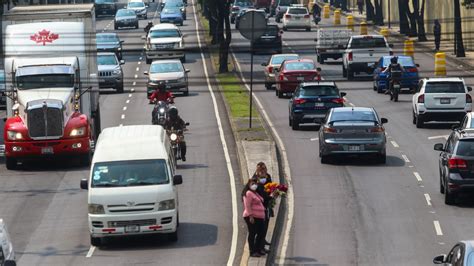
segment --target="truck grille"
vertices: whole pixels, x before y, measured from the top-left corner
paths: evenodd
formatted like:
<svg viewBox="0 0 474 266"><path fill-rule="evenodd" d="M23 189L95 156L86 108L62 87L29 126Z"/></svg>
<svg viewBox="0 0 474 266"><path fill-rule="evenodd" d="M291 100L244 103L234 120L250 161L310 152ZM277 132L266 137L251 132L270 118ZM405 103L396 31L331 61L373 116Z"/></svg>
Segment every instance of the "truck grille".
<svg viewBox="0 0 474 266"><path fill-rule="evenodd" d="M110 71L100 71L99 74L100 77L107 77L112 76L112 72Z"/></svg>
<svg viewBox="0 0 474 266"><path fill-rule="evenodd" d="M139 220L121 221L112 221L108 222L108 227L124 227L129 225L146 226L151 225L155 225L156 223L156 219L146 219L144 220Z"/></svg>
<svg viewBox="0 0 474 266"><path fill-rule="evenodd" d="M63 136L63 117L62 110L58 108L52 107L48 107L44 108L40 107L40 108L29 109L27 112L28 122L28 130L30 138L57 138Z"/></svg>
<svg viewBox="0 0 474 266"><path fill-rule="evenodd" d="M154 48L159 50L162 49L173 49L174 47L174 43L170 43L166 44L154 44Z"/></svg>

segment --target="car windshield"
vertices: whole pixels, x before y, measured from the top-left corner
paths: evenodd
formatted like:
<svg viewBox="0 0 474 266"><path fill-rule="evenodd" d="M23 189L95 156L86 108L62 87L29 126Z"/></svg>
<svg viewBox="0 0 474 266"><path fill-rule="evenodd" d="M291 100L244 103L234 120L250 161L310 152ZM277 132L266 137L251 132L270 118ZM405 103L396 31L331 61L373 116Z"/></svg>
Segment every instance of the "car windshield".
<svg viewBox="0 0 474 266"><path fill-rule="evenodd" d="M182 2L167 2L166 5L166 7L183 7L184 5L184 3Z"/></svg>
<svg viewBox="0 0 474 266"><path fill-rule="evenodd" d="M410 57L398 57L398 63L403 66L406 67L414 67L415 65L413 59ZM383 64L384 67L387 67L391 62L391 57L384 57Z"/></svg>
<svg viewBox="0 0 474 266"><path fill-rule="evenodd" d="M115 55L99 55L97 60L97 64L100 65L118 65L117 59Z"/></svg>
<svg viewBox="0 0 474 266"><path fill-rule="evenodd" d="M373 112L371 111L356 111L348 110L346 111L334 111L331 116L330 122L334 123L335 122L375 122L376 118Z"/></svg>
<svg viewBox="0 0 474 266"><path fill-rule="evenodd" d="M97 4L110 3L114 3L114 0L96 0L95 3Z"/></svg>
<svg viewBox="0 0 474 266"><path fill-rule="evenodd" d="M288 70L315 70L315 66L313 63L307 62L291 62L293 63L289 63L285 64L285 69Z"/></svg>
<svg viewBox="0 0 474 266"><path fill-rule="evenodd" d="M116 16L118 17L135 16L135 12L132 10L120 9L122 10L118 10Z"/></svg>
<svg viewBox="0 0 474 266"><path fill-rule="evenodd" d="M91 187L121 187L134 186L157 185L170 183L166 161L162 158L157 160L143 160L123 161L105 162L95 163L92 172Z"/></svg>
<svg viewBox="0 0 474 266"><path fill-rule="evenodd" d="M279 65L285 60L292 60L299 59L299 56L297 55L292 55L290 56L274 56L272 59L271 64L275 65Z"/></svg>
<svg viewBox="0 0 474 266"><path fill-rule="evenodd" d="M308 14L308 12L306 8L290 8L288 12L290 14Z"/></svg>
<svg viewBox="0 0 474 266"><path fill-rule="evenodd" d="M425 87L425 93L465 93L464 83L460 82L428 82Z"/></svg>
<svg viewBox="0 0 474 266"><path fill-rule="evenodd" d="M138 8L145 7L144 3L142 2L129 2L128 5L129 8Z"/></svg>
<svg viewBox="0 0 474 266"><path fill-rule="evenodd" d="M181 64L180 63L176 63L172 62L174 63L156 63L151 65L150 68L150 73L164 73L179 72L183 72L183 68Z"/></svg>
<svg viewBox="0 0 474 266"><path fill-rule="evenodd" d="M339 91L336 87L332 86L304 86L306 87L302 87L299 91L299 96L339 96Z"/></svg>
<svg viewBox="0 0 474 266"><path fill-rule="evenodd" d="M463 156L474 156L474 140L460 140L458 143L456 153L456 155Z"/></svg>
<svg viewBox="0 0 474 266"><path fill-rule="evenodd" d="M177 8L168 8L164 9L161 13L166 14L180 14L181 11Z"/></svg>
<svg viewBox="0 0 474 266"><path fill-rule="evenodd" d="M293 4L298 4L298 0L280 0L279 5L282 6L289 6Z"/></svg>
<svg viewBox="0 0 474 266"><path fill-rule="evenodd" d="M384 38L375 38L370 36L368 37L360 38L356 38L352 39L351 48L354 49L376 48L387 48L386 43Z"/></svg>
<svg viewBox="0 0 474 266"><path fill-rule="evenodd" d="M150 37L153 38L165 38L176 37L180 37L180 35L178 31L174 29L161 29L159 30L155 30L150 32Z"/></svg>
<svg viewBox="0 0 474 266"><path fill-rule="evenodd" d="M32 75L20 76L16 77L16 81L18 89L21 90L35 89L44 88L70 88L74 87L74 75L70 74L44 74L42 75Z"/></svg>
<svg viewBox="0 0 474 266"><path fill-rule="evenodd" d="M237 1L233 4L236 6L244 7L245 6L251 6L254 4L250 1Z"/></svg>
<svg viewBox="0 0 474 266"><path fill-rule="evenodd" d="M118 36L114 34L98 34L96 35L97 39L97 43L118 43L119 41Z"/></svg>

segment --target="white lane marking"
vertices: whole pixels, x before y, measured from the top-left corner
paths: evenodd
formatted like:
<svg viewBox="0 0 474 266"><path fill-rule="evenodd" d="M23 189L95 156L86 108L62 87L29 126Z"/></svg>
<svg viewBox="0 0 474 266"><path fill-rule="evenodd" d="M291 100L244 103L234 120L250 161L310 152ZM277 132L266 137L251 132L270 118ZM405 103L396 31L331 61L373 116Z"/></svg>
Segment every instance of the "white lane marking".
<svg viewBox="0 0 474 266"><path fill-rule="evenodd" d="M399 146L396 142L392 140L391 143L395 148L399 148Z"/></svg>
<svg viewBox="0 0 474 266"><path fill-rule="evenodd" d="M410 161L406 155L402 154L402 156L405 161L405 162L409 163Z"/></svg>
<svg viewBox="0 0 474 266"><path fill-rule="evenodd" d="M138 65L141 65L141 61L140 62L139 60Z"/></svg>
<svg viewBox="0 0 474 266"><path fill-rule="evenodd" d="M130 103L130 100L126 100L126 104Z"/></svg>
<svg viewBox="0 0 474 266"><path fill-rule="evenodd" d="M131 84L134 86L136 86L136 81L135 81Z"/></svg>
<svg viewBox="0 0 474 266"><path fill-rule="evenodd" d="M139 60L142 60L142 57L139 57Z"/></svg>
<svg viewBox="0 0 474 266"><path fill-rule="evenodd" d="M124 106L123 109L123 111L126 111L127 110L127 106Z"/></svg>
<svg viewBox="0 0 474 266"><path fill-rule="evenodd" d="M355 107L356 106L352 103L350 102L348 103L351 107Z"/></svg>
<svg viewBox="0 0 474 266"><path fill-rule="evenodd" d="M87 254L86 253L86 258L88 258L92 257L92 256L94 252L96 247L95 246L91 246Z"/></svg>
<svg viewBox="0 0 474 266"><path fill-rule="evenodd" d="M237 193L235 183L235 179L233 171L232 162L229 153L219 112L215 95L210 82L205 55L202 51L200 53L207 85L213 103L215 116L217 122L220 139L223 149L228 172L230 185L231 189L232 209L232 234L231 245L227 265L232 266L234 262L236 254L239 226L238 228L238 217L241 217L238 215L237 200ZM195 28L197 35L197 39L199 48L202 49L199 26L195 4L195 0L192 0L193 5L193 9L195 24ZM290 190L289 194L292 194Z"/></svg>
<svg viewBox="0 0 474 266"><path fill-rule="evenodd" d="M426 201L428 206L432 206L431 201L430 195L426 193L424 194L425 198Z"/></svg>
<svg viewBox="0 0 474 266"><path fill-rule="evenodd" d="M419 173L417 172L413 172L413 173L416 178L418 182L422 182L423 181Z"/></svg>
<svg viewBox="0 0 474 266"><path fill-rule="evenodd" d="M318 138L311 138L310 141L318 141L320 139Z"/></svg>
<svg viewBox="0 0 474 266"><path fill-rule="evenodd" d="M139 71L139 67L137 67L136 70L137 73Z"/></svg>
<svg viewBox="0 0 474 266"><path fill-rule="evenodd" d="M122 124L118 125L121 127L124 125Z"/></svg>
<svg viewBox="0 0 474 266"><path fill-rule="evenodd" d="M128 97L132 97L132 93L131 95L130 93Z"/></svg>
<svg viewBox="0 0 474 266"><path fill-rule="evenodd" d="M284 166L283 172L287 181L288 189L287 197L288 211L286 219L286 225L285 230L283 234L283 241L279 256L280 262L276 264L285 264L286 256L287 251L289 243L289 239L292 227L293 220L294 214L294 197L291 174L291 171L285 146L275 126L267 113L258 97L252 95L267 123L273 134L280 148L282 154L282 158ZM233 57L239 72L241 79L245 85L248 91L250 91L250 88L242 72L240 64L232 51L231 55Z"/></svg>
<svg viewBox="0 0 474 266"><path fill-rule="evenodd" d="M436 231L436 233L438 236L442 236L443 234L439 221L435 220L436 221L433 221L434 226Z"/></svg>
<svg viewBox="0 0 474 266"><path fill-rule="evenodd" d="M131 88L131 92L134 92L135 90L135 88Z"/></svg>
<svg viewBox="0 0 474 266"><path fill-rule="evenodd" d="M437 136L432 136L427 138L430 140L436 139L440 138L443 138L447 140L449 136L450 135L441 135Z"/></svg>
<svg viewBox="0 0 474 266"><path fill-rule="evenodd" d="M138 77L138 75L136 73L134 77L136 80Z"/></svg>
<svg viewBox="0 0 474 266"><path fill-rule="evenodd" d="M122 114L121 117L122 120L125 119L125 114Z"/></svg>

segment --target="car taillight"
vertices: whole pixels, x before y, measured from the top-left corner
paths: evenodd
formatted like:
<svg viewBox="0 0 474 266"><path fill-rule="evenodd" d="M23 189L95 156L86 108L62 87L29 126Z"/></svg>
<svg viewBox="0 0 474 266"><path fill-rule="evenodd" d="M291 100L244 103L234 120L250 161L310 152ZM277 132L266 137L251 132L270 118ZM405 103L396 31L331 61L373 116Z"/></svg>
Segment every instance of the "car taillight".
<svg viewBox="0 0 474 266"><path fill-rule="evenodd" d="M351 61L353 60L353 53L351 52L349 52L348 56L348 60Z"/></svg>
<svg viewBox="0 0 474 266"><path fill-rule="evenodd" d="M284 76L284 74L280 74L279 76L279 80L282 81L287 80L287 77Z"/></svg>
<svg viewBox="0 0 474 266"><path fill-rule="evenodd" d="M325 133L337 133L337 130L334 128L328 126L324 126L323 131Z"/></svg>
<svg viewBox="0 0 474 266"><path fill-rule="evenodd" d="M472 97L468 94L466 94L466 103L472 103Z"/></svg>
<svg viewBox="0 0 474 266"><path fill-rule="evenodd" d="M384 128L379 126L377 127L375 127L368 130L370 133L380 133L384 132Z"/></svg>
<svg viewBox="0 0 474 266"><path fill-rule="evenodd" d="M424 94L422 94L418 96L418 103L424 103Z"/></svg>
<svg viewBox="0 0 474 266"><path fill-rule="evenodd" d="M307 102L307 100L299 98L295 98L297 99L294 99L294 104L298 105L303 104Z"/></svg>
<svg viewBox="0 0 474 266"><path fill-rule="evenodd" d="M411 73L415 73L418 72L417 68L407 68L406 71Z"/></svg>
<svg viewBox="0 0 474 266"><path fill-rule="evenodd" d="M268 67L268 72L271 73L273 73L273 67L271 66Z"/></svg>
<svg viewBox="0 0 474 266"><path fill-rule="evenodd" d="M344 103L344 99L342 98L335 98L337 99L332 99L332 102L338 104L343 104Z"/></svg>
<svg viewBox="0 0 474 266"><path fill-rule="evenodd" d="M291 18L291 15L287 14L284 16L287 18Z"/></svg>
<svg viewBox="0 0 474 266"><path fill-rule="evenodd" d="M452 158L448 160L448 168L451 169L465 169L467 168L467 164L465 160L457 158Z"/></svg>
<svg viewBox="0 0 474 266"><path fill-rule="evenodd" d="M308 15L304 15L304 18L310 18L310 16Z"/></svg>

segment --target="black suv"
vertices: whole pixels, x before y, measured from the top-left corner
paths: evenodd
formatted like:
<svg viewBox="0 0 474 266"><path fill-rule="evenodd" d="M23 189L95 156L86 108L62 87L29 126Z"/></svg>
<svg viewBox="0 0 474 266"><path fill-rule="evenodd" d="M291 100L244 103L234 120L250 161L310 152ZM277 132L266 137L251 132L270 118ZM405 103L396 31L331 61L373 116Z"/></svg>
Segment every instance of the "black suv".
<svg viewBox="0 0 474 266"><path fill-rule="evenodd" d="M439 143L434 145L434 149L441 152L439 156L440 189L440 192L445 194L445 204L451 205L455 203L455 200L458 194L462 192L474 192L474 130L459 130L455 129L450 135L445 145Z"/></svg>
<svg viewBox="0 0 474 266"><path fill-rule="evenodd" d="M254 51L255 53L259 52L272 53L273 50L277 53L282 53L282 38L281 34L284 32L279 29L279 28L277 24L267 24L267 27L265 32L263 35L253 42L254 47Z"/></svg>
<svg viewBox="0 0 474 266"><path fill-rule="evenodd" d="M95 0L95 12L96 16L103 15L107 15L114 16L116 12L117 9L116 8L115 0Z"/></svg>

